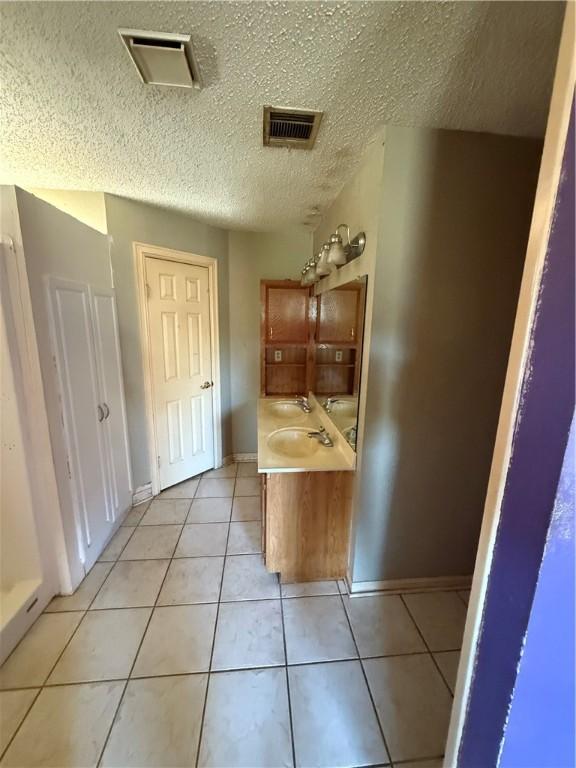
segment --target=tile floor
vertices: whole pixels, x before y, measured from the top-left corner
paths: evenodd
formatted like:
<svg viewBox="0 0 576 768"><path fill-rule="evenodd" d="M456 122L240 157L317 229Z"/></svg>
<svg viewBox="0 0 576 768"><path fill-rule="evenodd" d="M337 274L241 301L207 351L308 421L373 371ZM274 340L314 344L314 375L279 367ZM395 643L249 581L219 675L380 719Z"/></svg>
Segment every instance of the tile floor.
<svg viewBox="0 0 576 768"><path fill-rule="evenodd" d="M350 598L337 582L283 585L265 569L260 552L260 499L255 464L245 463L212 471L168 490L152 501L133 509L75 595L55 598L0 670L0 766L37 766L197 766L305 766L376 766L393 764L408 768L439 768L444 747L466 611L467 592L443 592Z"/></svg>

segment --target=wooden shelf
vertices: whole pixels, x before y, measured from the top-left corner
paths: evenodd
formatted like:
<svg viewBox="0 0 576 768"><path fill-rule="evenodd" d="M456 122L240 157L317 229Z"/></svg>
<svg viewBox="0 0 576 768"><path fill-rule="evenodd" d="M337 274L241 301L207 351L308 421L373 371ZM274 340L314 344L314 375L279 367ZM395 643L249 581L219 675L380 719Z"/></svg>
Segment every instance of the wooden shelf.
<svg viewBox="0 0 576 768"><path fill-rule="evenodd" d="M265 365L272 368L283 367L306 367L306 363L295 363L289 362L285 363L281 362L266 362Z"/></svg>
<svg viewBox="0 0 576 768"><path fill-rule="evenodd" d="M342 363L338 363L334 362L335 363L316 363L316 367L329 367L350 368L355 368L355 364Z"/></svg>

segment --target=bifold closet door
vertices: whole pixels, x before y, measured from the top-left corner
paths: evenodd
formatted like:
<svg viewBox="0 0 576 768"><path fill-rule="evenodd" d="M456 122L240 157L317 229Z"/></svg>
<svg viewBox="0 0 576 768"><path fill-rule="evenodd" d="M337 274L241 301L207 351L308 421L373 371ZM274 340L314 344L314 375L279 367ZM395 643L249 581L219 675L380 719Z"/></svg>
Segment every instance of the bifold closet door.
<svg viewBox="0 0 576 768"><path fill-rule="evenodd" d="M107 450L110 502L116 518L131 506L132 496L132 489L124 395L115 295L112 290L100 289L92 289L93 320L98 372L100 385L100 398L104 411L104 418L102 424Z"/></svg>
<svg viewBox="0 0 576 768"><path fill-rule="evenodd" d="M108 499L104 435L101 422L103 415L101 409L92 330L90 289L87 285L50 277L47 283L53 324L52 333L70 471L76 502L77 525L79 529L78 541L86 570L96 561L113 529L114 515Z"/></svg>

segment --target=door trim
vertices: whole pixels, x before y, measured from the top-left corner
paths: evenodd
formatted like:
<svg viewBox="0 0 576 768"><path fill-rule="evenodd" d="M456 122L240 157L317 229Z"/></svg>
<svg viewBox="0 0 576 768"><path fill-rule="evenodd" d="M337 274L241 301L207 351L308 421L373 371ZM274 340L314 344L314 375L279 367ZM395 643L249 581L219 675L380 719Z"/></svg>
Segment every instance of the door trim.
<svg viewBox="0 0 576 768"><path fill-rule="evenodd" d="M145 275L145 256L150 257L208 268L211 362L211 380L217 383L212 389L213 411L214 461L216 467L222 465L221 389L219 348L218 265L217 259L209 257L138 242L133 242L133 248L137 286L138 307L140 322L140 341L143 364L143 371L145 395L146 423L148 439L148 451L153 497L160 492L160 482L158 468L155 458L157 454L157 445L152 392L152 383L149 328L147 308L147 297Z"/></svg>
<svg viewBox="0 0 576 768"><path fill-rule="evenodd" d="M532 326L537 310L538 298L553 217L576 81L575 37L574 33L575 7L573 3L567 3L543 150L523 273L494 449L463 641L443 765L448 768L457 766L479 641L484 608L508 470L512 454L516 420L521 417L520 395L529 356Z"/></svg>

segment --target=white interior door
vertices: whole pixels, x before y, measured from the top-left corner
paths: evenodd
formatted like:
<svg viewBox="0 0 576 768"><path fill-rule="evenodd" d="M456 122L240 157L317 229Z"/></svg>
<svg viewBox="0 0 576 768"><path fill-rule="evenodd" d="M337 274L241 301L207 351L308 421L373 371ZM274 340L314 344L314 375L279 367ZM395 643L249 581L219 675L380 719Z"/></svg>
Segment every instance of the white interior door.
<svg viewBox="0 0 576 768"><path fill-rule="evenodd" d="M212 398L209 277L207 268L168 260L146 257L145 266L148 299L149 353L151 368L155 432L160 485L162 489L182 481L214 466L213 402Z"/></svg>
<svg viewBox="0 0 576 768"><path fill-rule="evenodd" d="M102 424L107 447L109 483L108 492L115 519L132 505L132 487L121 359L115 297L114 291L107 289L91 289L93 310L94 331L102 405L104 410L104 418Z"/></svg>
<svg viewBox="0 0 576 768"><path fill-rule="evenodd" d="M114 512L107 494L105 450L102 426L103 413L99 408L100 401L91 324L90 292L87 285L50 277L48 286L53 325L53 337L55 356L71 479L77 504L78 524L82 535L78 537L84 566L87 571L97 559L112 531L114 520Z"/></svg>

